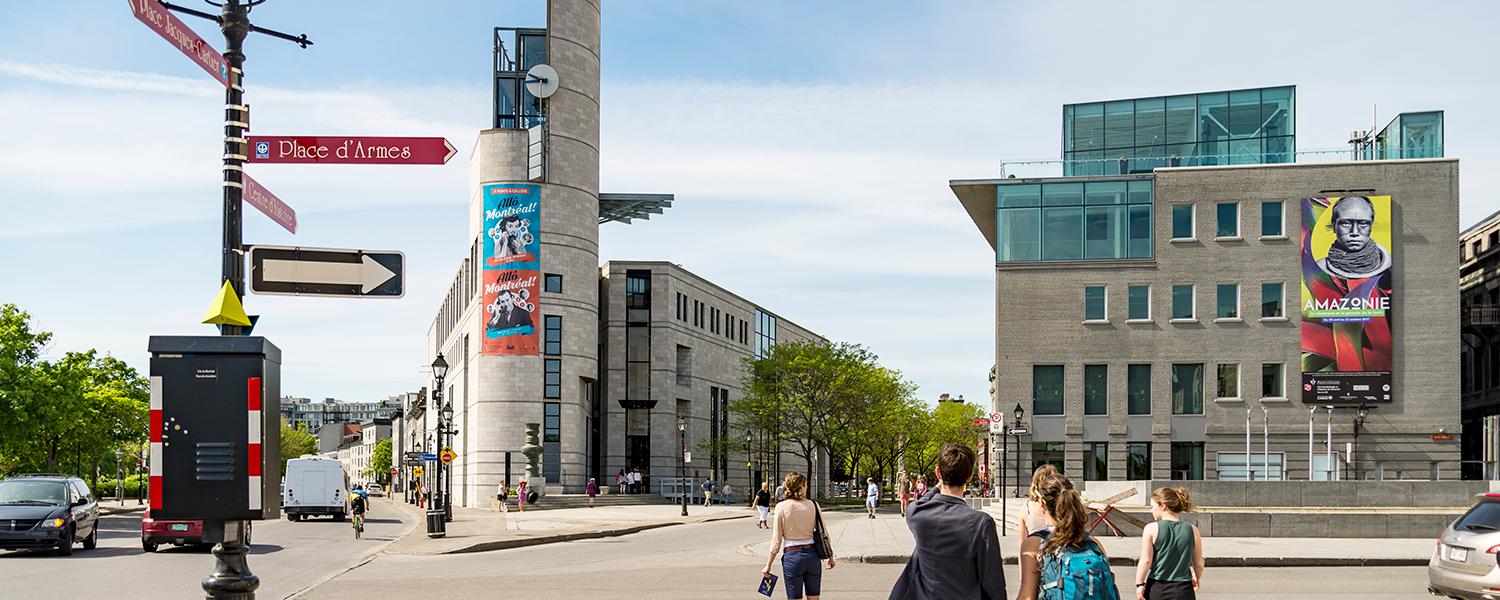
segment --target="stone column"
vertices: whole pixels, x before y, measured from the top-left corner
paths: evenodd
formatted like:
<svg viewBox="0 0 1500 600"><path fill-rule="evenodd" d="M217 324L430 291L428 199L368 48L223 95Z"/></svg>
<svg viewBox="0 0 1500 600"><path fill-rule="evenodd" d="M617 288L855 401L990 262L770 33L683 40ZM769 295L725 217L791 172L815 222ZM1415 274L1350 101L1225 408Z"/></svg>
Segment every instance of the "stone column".
<svg viewBox="0 0 1500 600"><path fill-rule="evenodd" d="M546 490L546 481L541 472L539 460L544 451L539 444L540 423L526 423L526 443L522 446L521 453L527 457L527 463L523 480L528 483L528 492L535 492L539 499L545 496Z"/></svg>

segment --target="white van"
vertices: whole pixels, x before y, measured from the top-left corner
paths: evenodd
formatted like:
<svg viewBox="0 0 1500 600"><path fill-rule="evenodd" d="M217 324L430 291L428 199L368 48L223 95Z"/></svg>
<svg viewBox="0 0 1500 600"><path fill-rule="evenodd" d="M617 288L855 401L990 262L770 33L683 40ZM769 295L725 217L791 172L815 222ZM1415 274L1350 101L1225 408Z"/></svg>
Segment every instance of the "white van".
<svg viewBox="0 0 1500 600"><path fill-rule="evenodd" d="M297 521L309 516L328 515L339 521L344 520L348 512L348 483L340 460L308 455L299 458L287 460L287 464L282 502L284 512L289 520Z"/></svg>

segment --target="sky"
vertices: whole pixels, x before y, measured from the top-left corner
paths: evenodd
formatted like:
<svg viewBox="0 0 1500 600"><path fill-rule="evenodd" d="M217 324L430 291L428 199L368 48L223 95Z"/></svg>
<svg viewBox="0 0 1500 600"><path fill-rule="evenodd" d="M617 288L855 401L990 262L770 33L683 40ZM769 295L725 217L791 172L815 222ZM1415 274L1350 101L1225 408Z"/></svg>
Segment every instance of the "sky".
<svg viewBox="0 0 1500 600"><path fill-rule="evenodd" d="M673 207L647 221L601 225L601 260L668 260L831 340L863 344L916 385L927 402L945 393L983 400L994 355L994 253L947 187L950 180L998 177L1003 160L1060 157L1062 104L1296 84L1298 150L1346 148L1349 131L1382 127L1399 112L1445 110L1446 156L1462 160L1460 230L1500 209L1497 135L1500 49L1491 41L1500 3L1359 1L1227 3L1187 2L809 1L604 0L602 37L601 192L676 194ZM222 86L132 15L126 1L80 0L65 4L7 2L0 23L0 303L14 303L54 337L45 357L95 348L147 372L150 335L215 335L213 326L200 323L220 284ZM366 402L427 386L424 338L467 248L468 160L479 130L490 127L492 27L545 27L544 0L411 2L268 1L250 13L253 24L312 39L309 49L258 34L246 41L245 85L254 135L443 136L460 151L443 166L252 165L247 171L298 212L295 236L246 206L245 243L400 251L407 256L407 295L397 300L246 296L247 311L263 316L255 331L284 350L282 394ZM221 50L223 39L212 23L183 15L182 20ZM1002 390L1002 397L1029 397L1029 390Z"/></svg>

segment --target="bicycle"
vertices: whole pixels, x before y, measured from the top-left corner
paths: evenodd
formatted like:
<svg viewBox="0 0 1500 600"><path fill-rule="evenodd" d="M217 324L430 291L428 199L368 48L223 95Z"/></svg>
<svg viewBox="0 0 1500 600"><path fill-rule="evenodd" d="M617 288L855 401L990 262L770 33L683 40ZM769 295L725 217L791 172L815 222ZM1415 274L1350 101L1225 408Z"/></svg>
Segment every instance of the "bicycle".
<svg viewBox="0 0 1500 600"><path fill-rule="evenodd" d="M361 538L364 527L364 513L355 513L352 519L352 523L356 540Z"/></svg>

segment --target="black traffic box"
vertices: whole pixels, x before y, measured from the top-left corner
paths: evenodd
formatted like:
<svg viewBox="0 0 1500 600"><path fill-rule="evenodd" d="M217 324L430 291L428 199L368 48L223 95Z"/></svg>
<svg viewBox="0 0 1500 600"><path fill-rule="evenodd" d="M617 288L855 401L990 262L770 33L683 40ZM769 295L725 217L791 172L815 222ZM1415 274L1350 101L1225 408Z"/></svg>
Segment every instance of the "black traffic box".
<svg viewBox="0 0 1500 600"><path fill-rule="evenodd" d="M152 518L159 520L259 520L280 518L280 350L265 338L236 336L153 336L149 338L151 399L151 461L150 484Z"/></svg>

